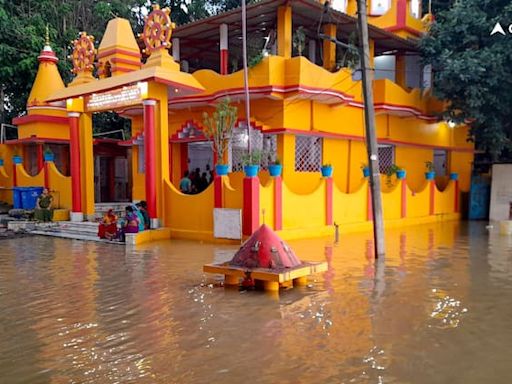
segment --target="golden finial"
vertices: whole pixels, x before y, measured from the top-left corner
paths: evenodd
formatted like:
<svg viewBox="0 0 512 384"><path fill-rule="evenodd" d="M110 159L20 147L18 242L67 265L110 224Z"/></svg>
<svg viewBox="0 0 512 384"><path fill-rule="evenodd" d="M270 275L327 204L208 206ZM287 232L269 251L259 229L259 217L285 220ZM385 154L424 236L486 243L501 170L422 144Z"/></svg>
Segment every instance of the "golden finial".
<svg viewBox="0 0 512 384"><path fill-rule="evenodd" d="M47 23L46 28L45 41L45 45L48 46L50 45L49 28L48 24Z"/></svg>

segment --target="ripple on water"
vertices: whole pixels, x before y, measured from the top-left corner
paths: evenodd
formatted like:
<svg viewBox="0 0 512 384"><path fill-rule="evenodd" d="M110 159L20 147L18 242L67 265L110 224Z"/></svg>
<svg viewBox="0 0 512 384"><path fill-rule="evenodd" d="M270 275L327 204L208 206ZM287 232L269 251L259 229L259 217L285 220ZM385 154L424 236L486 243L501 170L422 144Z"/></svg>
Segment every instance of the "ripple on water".
<svg viewBox="0 0 512 384"><path fill-rule="evenodd" d="M293 241L291 245L301 259L326 260L329 265L328 273L311 278L308 286L282 292L279 298L256 292L224 289L218 276L204 276L201 268L204 263L227 260L238 247L213 245L182 241L164 242L129 250L118 246L45 238L3 240L0 253L0 375L5 382L158 383L252 382L257 383L432 383L436 382L495 383L511 381L508 347L512 342L509 324L512 312L511 240L486 231L483 225L444 223L389 231L386 241L389 255L381 262L374 264L369 234L342 235L340 244L334 246L330 239Z"/></svg>

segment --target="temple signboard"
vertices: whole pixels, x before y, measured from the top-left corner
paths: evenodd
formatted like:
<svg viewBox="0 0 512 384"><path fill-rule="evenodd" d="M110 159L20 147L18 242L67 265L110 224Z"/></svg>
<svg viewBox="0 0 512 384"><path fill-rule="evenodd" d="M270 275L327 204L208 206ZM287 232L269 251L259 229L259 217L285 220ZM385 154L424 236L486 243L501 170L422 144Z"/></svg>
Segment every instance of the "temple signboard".
<svg viewBox="0 0 512 384"><path fill-rule="evenodd" d="M124 107L140 104L142 103L143 95L143 88L138 83L137 85L125 86L120 89L116 89L111 91L99 93L95 93L89 96L86 101L86 111L91 112L110 110L113 110Z"/></svg>

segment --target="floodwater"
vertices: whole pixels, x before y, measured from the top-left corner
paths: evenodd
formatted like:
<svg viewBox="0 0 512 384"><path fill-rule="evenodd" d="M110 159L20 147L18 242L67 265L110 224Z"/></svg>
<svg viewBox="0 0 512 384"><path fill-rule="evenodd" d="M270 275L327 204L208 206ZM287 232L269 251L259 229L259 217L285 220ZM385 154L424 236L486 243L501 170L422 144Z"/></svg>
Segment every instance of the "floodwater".
<svg viewBox="0 0 512 384"><path fill-rule="evenodd" d="M131 250L118 246L40 237L4 240L0 244L0 383L420 383L512 383L512 237L501 236L481 223L443 223L389 231L387 237L388 257L374 265L369 233L341 236L340 245L334 245L330 239L291 241L291 245L302 260L328 260L329 272L311 278L308 286L282 292L278 298L261 292L244 292L221 288L219 277L203 275L203 263L228 260L237 247L180 241L164 242Z"/></svg>

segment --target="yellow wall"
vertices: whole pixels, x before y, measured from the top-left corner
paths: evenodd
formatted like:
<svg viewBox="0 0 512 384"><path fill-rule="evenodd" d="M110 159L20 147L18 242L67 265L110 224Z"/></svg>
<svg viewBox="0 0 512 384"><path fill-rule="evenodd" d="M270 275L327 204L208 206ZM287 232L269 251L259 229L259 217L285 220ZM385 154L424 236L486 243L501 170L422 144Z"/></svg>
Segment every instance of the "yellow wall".
<svg viewBox="0 0 512 384"><path fill-rule="evenodd" d="M19 139L28 138L32 136L65 140L69 140L69 126L65 125L42 122L26 123L18 129Z"/></svg>
<svg viewBox="0 0 512 384"><path fill-rule="evenodd" d="M71 183L71 177L62 175L56 167L53 162L48 162L49 176L49 187L51 191L53 191L56 207L69 209L71 210L72 206Z"/></svg>
<svg viewBox="0 0 512 384"><path fill-rule="evenodd" d="M286 181L283 182L283 230L315 228L324 227L326 218L325 213L325 205L326 199L325 186L325 182L322 178L321 183L317 183L317 187L312 193L306 194L298 194L291 188L287 185Z"/></svg>
<svg viewBox="0 0 512 384"><path fill-rule="evenodd" d="M12 186L12 178L8 172L6 171L5 166L0 166L0 201L6 202L10 204L14 203L13 202L13 195L11 190L10 189Z"/></svg>
<svg viewBox="0 0 512 384"><path fill-rule="evenodd" d="M333 189L333 220L338 224L357 223L366 222L368 211L367 206L368 186L367 182L359 187L358 190L348 194L344 192L335 186Z"/></svg>
<svg viewBox="0 0 512 384"><path fill-rule="evenodd" d="M274 229L274 180L269 180L269 182L265 184L262 183L260 187L260 223L264 223L270 227L270 228Z"/></svg>
<svg viewBox="0 0 512 384"><path fill-rule="evenodd" d="M42 169L36 176L32 176L27 173L22 164L16 165L17 179L17 186L23 187L27 187L44 186L44 172Z"/></svg>
<svg viewBox="0 0 512 384"><path fill-rule="evenodd" d="M204 191L200 194L192 195L183 194L166 180L164 184L165 215L164 219L167 226L171 228L172 235L176 237L191 238L212 238L213 232L213 215L212 211L214 199L214 194L213 183Z"/></svg>

